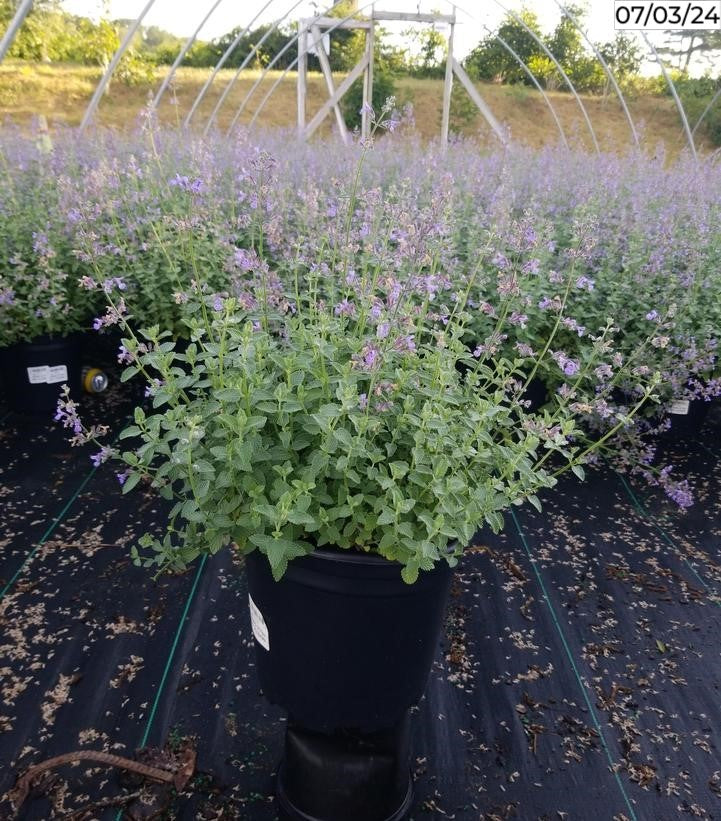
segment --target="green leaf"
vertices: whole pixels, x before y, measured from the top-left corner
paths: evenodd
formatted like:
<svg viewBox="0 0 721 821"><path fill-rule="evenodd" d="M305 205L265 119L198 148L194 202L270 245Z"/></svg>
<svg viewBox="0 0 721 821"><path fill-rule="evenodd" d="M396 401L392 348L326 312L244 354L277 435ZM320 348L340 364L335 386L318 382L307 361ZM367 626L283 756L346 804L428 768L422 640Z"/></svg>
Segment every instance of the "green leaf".
<svg viewBox="0 0 721 821"><path fill-rule="evenodd" d="M295 525L316 526L316 521L310 514L295 510L289 513L287 517L288 521Z"/></svg>
<svg viewBox="0 0 721 821"><path fill-rule="evenodd" d="M266 518L272 522L275 522L278 516L278 510L272 505L265 503L259 503L252 506L251 511Z"/></svg>
<svg viewBox="0 0 721 821"><path fill-rule="evenodd" d="M495 533L499 533L503 528L503 519L500 513L496 511L492 511L487 513L485 517L486 521L493 531Z"/></svg>
<svg viewBox="0 0 721 821"><path fill-rule="evenodd" d="M579 465L574 465L570 468L576 476L582 481L585 479L585 472L583 468Z"/></svg>
<svg viewBox="0 0 721 821"><path fill-rule="evenodd" d="M128 477L124 483L122 487L122 494L126 494L136 486L140 480L142 474L133 472Z"/></svg>
<svg viewBox="0 0 721 821"><path fill-rule="evenodd" d="M121 382L124 383L129 380L139 372L139 368L135 366L129 366L122 371L121 378Z"/></svg>
<svg viewBox="0 0 721 821"><path fill-rule="evenodd" d="M202 459L193 460L193 470L198 473L203 474L209 474L214 475L215 469L211 463L206 460Z"/></svg>
<svg viewBox="0 0 721 821"><path fill-rule="evenodd" d="M214 398L226 402L239 402L242 398L241 392L237 389L233 388L224 388L213 391Z"/></svg>
<svg viewBox="0 0 721 821"><path fill-rule="evenodd" d="M159 493L161 497L167 500L172 500L173 494L172 487L169 485L162 485L159 489Z"/></svg>
<svg viewBox="0 0 721 821"><path fill-rule="evenodd" d="M330 520L331 519L345 518L351 515L351 509L349 505L345 504L339 506L333 507L327 510L327 514Z"/></svg>
<svg viewBox="0 0 721 821"><path fill-rule="evenodd" d="M378 551L382 553L386 550L394 545L397 539L396 534L392 531L387 531L383 536L378 544Z"/></svg>
<svg viewBox="0 0 721 821"><path fill-rule="evenodd" d="M266 425L267 421L267 417L256 416L252 416L247 418L244 427L250 430L260 430Z"/></svg>
<svg viewBox="0 0 721 821"><path fill-rule="evenodd" d="M409 466L407 462L401 461L395 461L388 464L390 469L392 477L396 480L403 478L408 472Z"/></svg>
<svg viewBox="0 0 721 821"><path fill-rule="evenodd" d="M184 503L181 509L181 514L183 518L189 521L198 521L199 510L196 501L193 499L187 499Z"/></svg>
<svg viewBox="0 0 721 821"><path fill-rule="evenodd" d="M395 522L396 518L395 512L391 509L387 509L383 510L378 518L377 522L378 526L391 524Z"/></svg>
<svg viewBox="0 0 721 821"><path fill-rule="evenodd" d="M417 581L419 573L419 565L417 561L412 561L403 567L401 574L403 581L408 584L412 584Z"/></svg>
<svg viewBox="0 0 721 821"><path fill-rule="evenodd" d="M310 546L303 542L286 539L281 537L277 538L262 534L255 534L250 537L250 541L262 550L267 556L269 560L274 579L278 581L286 570L288 561L293 558L307 554L311 551Z"/></svg>
<svg viewBox="0 0 721 821"><path fill-rule="evenodd" d="M341 427L334 430L333 434L336 440L344 447L349 450L351 449L353 442L353 438L351 434L347 429Z"/></svg>

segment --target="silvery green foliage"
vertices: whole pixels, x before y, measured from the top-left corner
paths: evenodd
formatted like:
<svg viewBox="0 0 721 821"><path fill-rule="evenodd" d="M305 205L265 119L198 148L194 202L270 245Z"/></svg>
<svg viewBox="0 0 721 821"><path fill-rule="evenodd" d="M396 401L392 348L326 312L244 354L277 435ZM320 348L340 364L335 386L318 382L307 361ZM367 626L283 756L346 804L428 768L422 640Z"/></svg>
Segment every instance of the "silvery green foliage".
<svg viewBox="0 0 721 821"><path fill-rule="evenodd" d="M234 297L205 297L186 302L192 341L183 353L155 327L142 333L143 342L124 340L130 364L125 379L142 370L152 380L152 412L136 409L135 424L121 434L137 446L121 455L131 470L123 478L126 492L146 476L164 497L175 500L165 540L144 537L141 544L155 553L145 564L179 569L203 552L213 553L232 541L243 551L258 548L267 555L276 579L282 575L289 560L325 545L371 551L403 563L403 578L410 583L440 560L456 561L452 545L466 546L483 523L500 531L503 511L528 499L538 506L537 490L554 485L557 470L584 462L586 449L573 442L577 424L568 403L559 402L552 414L528 415L522 399L523 361L498 358L491 365L469 355L461 340L467 316L463 310L445 326L417 318L410 340L404 322L381 334L370 321L370 302L352 317L308 300L296 301L286 314L243 313ZM140 343L150 352L137 352Z"/></svg>

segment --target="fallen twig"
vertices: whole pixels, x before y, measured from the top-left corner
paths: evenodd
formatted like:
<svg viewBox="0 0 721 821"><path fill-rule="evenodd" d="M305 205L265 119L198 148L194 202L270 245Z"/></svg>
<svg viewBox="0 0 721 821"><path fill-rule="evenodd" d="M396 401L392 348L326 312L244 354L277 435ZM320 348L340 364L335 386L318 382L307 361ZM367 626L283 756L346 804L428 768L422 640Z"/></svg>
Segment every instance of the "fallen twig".
<svg viewBox="0 0 721 821"><path fill-rule="evenodd" d="M183 789L194 772L196 755L194 749L187 747L180 751L178 763L170 765L167 769L149 765L113 754L100 751L85 750L66 753L32 766L19 777L9 796L16 814L28 796L33 780L42 773L68 763L84 760L93 761L133 772L153 781L172 784L179 790Z"/></svg>

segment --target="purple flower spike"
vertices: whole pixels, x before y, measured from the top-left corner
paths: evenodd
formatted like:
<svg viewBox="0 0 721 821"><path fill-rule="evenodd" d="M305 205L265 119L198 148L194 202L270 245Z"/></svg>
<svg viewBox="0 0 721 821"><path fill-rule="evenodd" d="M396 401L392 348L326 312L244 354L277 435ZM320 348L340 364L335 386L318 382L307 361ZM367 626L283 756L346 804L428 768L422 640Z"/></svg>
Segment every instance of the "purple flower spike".
<svg viewBox="0 0 721 821"><path fill-rule="evenodd" d="M131 364L134 360L133 356L127 349L123 343L119 347L119 351L117 356L117 360L119 364Z"/></svg>
<svg viewBox="0 0 721 821"><path fill-rule="evenodd" d="M108 460L112 454L112 449L104 445L98 453L94 454L90 457L92 462L95 467L98 467Z"/></svg>

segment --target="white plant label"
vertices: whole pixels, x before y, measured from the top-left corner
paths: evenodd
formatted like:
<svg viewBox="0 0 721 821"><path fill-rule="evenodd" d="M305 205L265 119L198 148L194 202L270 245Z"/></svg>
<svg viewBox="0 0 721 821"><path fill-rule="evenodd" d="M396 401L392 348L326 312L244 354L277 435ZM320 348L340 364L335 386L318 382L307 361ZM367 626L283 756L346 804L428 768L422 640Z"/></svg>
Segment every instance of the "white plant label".
<svg viewBox="0 0 721 821"><path fill-rule="evenodd" d="M48 368L48 373L47 382L50 384L61 382L67 382L68 378L68 373L67 366L63 365L53 366Z"/></svg>
<svg viewBox="0 0 721 821"><path fill-rule="evenodd" d="M52 384L60 382L66 382L68 378L68 371L66 365L50 366L43 366L27 367L27 373L29 384Z"/></svg>
<svg viewBox="0 0 721 821"><path fill-rule="evenodd" d="M262 647L268 651L270 650L269 637L268 629L266 623L262 614L250 595L249 596L249 604L252 630L255 638Z"/></svg>
<svg viewBox="0 0 721 821"><path fill-rule="evenodd" d="M47 366L37 366L35 367L28 367L27 370L28 379L30 384L38 384L47 383L49 367Z"/></svg>
<svg viewBox="0 0 721 821"><path fill-rule="evenodd" d="M689 400L678 400L673 402L670 408L670 413L677 415L688 415L690 403Z"/></svg>

